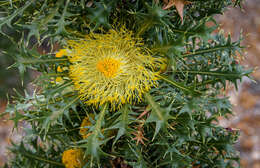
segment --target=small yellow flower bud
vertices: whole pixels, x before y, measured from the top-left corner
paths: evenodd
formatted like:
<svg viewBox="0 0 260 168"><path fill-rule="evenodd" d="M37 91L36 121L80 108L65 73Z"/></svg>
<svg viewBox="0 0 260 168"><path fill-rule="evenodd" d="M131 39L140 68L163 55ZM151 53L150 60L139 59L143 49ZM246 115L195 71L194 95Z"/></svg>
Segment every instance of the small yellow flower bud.
<svg viewBox="0 0 260 168"><path fill-rule="evenodd" d="M65 166L67 168L82 168L84 166L83 151L80 149L71 149L64 151L62 155L62 162Z"/></svg>
<svg viewBox="0 0 260 168"><path fill-rule="evenodd" d="M62 49L58 51L55 56L58 57L56 58L62 57L67 54L67 53L66 49Z"/></svg>

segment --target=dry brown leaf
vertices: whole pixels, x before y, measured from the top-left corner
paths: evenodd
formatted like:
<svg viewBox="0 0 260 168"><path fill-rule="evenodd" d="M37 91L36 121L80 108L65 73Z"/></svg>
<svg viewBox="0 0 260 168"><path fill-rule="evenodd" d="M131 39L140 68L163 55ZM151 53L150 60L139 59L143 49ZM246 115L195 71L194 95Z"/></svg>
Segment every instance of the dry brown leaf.
<svg viewBox="0 0 260 168"><path fill-rule="evenodd" d="M164 10L168 9L174 6L176 7L178 13L181 18L182 24L183 22L183 13L184 5L191 4L191 2L184 0L163 0L163 1L165 5L163 7Z"/></svg>
<svg viewBox="0 0 260 168"><path fill-rule="evenodd" d="M138 143L143 143L141 144L145 145L144 140L147 141L148 141L148 139L144 137L144 132L143 127L144 123L143 123L135 127L136 130L138 130L131 133L132 134L136 137L132 138L132 139L136 141L136 145L140 144Z"/></svg>
<svg viewBox="0 0 260 168"><path fill-rule="evenodd" d="M86 6L89 7L91 7L93 5L94 1L92 0L88 2L87 2Z"/></svg>
<svg viewBox="0 0 260 168"><path fill-rule="evenodd" d="M175 5L174 1L175 3L175 0L163 0L164 5L163 8L165 10L170 8Z"/></svg>
<svg viewBox="0 0 260 168"><path fill-rule="evenodd" d="M163 0L164 4L167 4L168 2L168 0ZM159 2L159 0L154 0L154 1L157 5Z"/></svg>

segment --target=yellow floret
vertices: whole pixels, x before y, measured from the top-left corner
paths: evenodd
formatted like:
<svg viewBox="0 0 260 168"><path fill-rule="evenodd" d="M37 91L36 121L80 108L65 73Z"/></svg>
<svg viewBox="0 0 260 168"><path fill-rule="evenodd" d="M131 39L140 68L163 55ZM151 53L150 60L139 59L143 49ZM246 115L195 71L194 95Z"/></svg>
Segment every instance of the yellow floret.
<svg viewBox="0 0 260 168"><path fill-rule="evenodd" d="M57 68L57 72L63 72L63 70L59 65Z"/></svg>
<svg viewBox="0 0 260 168"><path fill-rule="evenodd" d="M82 122L80 127L80 131L79 132L83 139L85 139L91 134L89 133L88 132L89 128L85 128L92 125L91 121L90 121L89 117L85 117ZM90 116L93 120L94 118L94 114L90 114Z"/></svg>
<svg viewBox="0 0 260 168"><path fill-rule="evenodd" d="M54 80L58 83L64 82L63 81L62 77L56 77L56 80Z"/></svg>
<svg viewBox="0 0 260 168"><path fill-rule="evenodd" d="M58 57L56 58L62 57L67 54L67 50L66 49L62 49L58 51L55 56Z"/></svg>
<svg viewBox="0 0 260 168"><path fill-rule="evenodd" d="M83 159L84 161L83 156L83 151L80 149L70 149L65 151L64 150L62 157L62 162L65 166L67 168L82 168L84 166Z"/></svg>

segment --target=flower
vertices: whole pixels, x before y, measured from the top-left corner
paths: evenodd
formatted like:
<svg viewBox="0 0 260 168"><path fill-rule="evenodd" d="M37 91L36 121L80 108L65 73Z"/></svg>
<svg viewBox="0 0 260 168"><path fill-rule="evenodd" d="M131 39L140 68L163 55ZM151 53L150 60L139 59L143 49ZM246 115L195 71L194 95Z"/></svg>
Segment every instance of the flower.
<svg viewBox="0 0 260 168"><path fill-rule="evenodd" d="M89 117L85 117L82 122L80 127L80 131L79 132L83 139L85 139L92 133L88 133L89 128L85 128L92 125L91 121L90 121ZM93 120L94 118L94 114L90 114L90 116Z"/></svg>
<svg viewBox="0 0 260 168"><path fill-rule="evenodd" d="M64 82L62 77L58 76L57 76L55 81L57 82L55 83L63 83ZM58 66L57 68L57 72L63 72L63 68L60 67L62 66Z"/></svg>
<svg viewBox="0 0 260 168"><path fill-rule="evenodd" d="M80 149L70 149L65 151L64 150L62 157L62 162L65 166L67 168L82 168L84 166L83 159L84 161L83 156L83 151Z"/></svg>
<svg viewBox="0 0 260 168"><path fill-rule="evenodd" d="M57 68L57 72L63 72L63 70L59 65Z"/></svg>
<svg viewBox="0 0 260 168"><path fill-rule="evenodd" d="M117 104L119 108L124 103L131 103L136 100L140 102L144 93L150 90L153 86L157 85L157 75L156 69L163 63L162 59L156 58L151 56L151 52L145 47L140 38L134 38L132 32L125 29L124 27L119 30L110 29L106 34L98 33L90 33L83 39L68 41L68 45L66 50L68 58L72 65L69 68L69 73L76 89L79 93L79 97L87 104L101 105L109 101L114 108Z"/></svg>
<svg viewBox="0 0 260 168"><path fill-rule="evenodd" d="M58 58L62 57L67 54L67 53L66 49L62 49L58 51L55 56Z"/></svg>
<svg viewBox="0 0 260 168"><path fill-rule="evenodd" d="M62 83L63 81L62 77L56 77L56 80L54 80L58 83Z"/></svg>

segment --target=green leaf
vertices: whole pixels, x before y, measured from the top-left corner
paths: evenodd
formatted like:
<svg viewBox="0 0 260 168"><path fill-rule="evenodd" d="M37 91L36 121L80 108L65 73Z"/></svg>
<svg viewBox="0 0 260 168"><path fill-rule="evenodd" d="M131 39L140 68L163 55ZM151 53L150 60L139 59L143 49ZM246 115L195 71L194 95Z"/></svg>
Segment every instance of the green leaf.
<svg viewBox="0 0 260 168"><path fill-rule="evenodd" d="M133 166L133 168L146 168L148 167L148 163L145 161L141 151L140 150L136 145L132 144L128 144L128 145L130 149L134 155L136 159L136 161L134 162L129 162L128 164L131 166Z"/></svg>
<svg viewBox="0 0 260 168"><path fill-rule="evenodd" d="M115 5L116 5L116 1L111 1L107 4L103 2L96 2L95 0L94 4L97 6L94 8L87 8L88 13L87 17L90 21L90 24L94 24L95 25L93 29L94 30L98 29L102 24L105 27L109 28L111 27L109 22L108 20L110 13Z"/></svg>
<svg viewBox="0 0 260 168"><path fill-rule="evenodd" d="M16 17L19 15L23 15L22 14L24 11L25 10L35 1L31 0L33 1L27 1L24 6L18 9L12 14L4 18L1 18L0 23L0 33L4 35L5 35L2 31L2 29L3 25L7 24L10 28L11 26L12 28L11 23L14 19Z"/></svg>
<svg viewBox="0 0 260 168"><path fill-rule="evenodd" d="M15 116L9 119L12 120L13 120L15 128L19 129L17 128L19 127L17 127L19 122L22 121L20 120L24 118L24 115L23 115L19 112L18 111L16 108L15 111L13 115Z"/></svg>
<svg viewBox="0 0 260 168"><path fill-rule="evenodd" d="M65 20L66 16L67 17L71 15L67 12L68 5L70 1L71 0L67 0L65 6L61 15L60 18L55 26L57 27L57 29L55 33L52 35L55 36L61 34L65 35L69 34L66 30L65 26L70 24L70 22L66 21Z"/></svg>
<svg viewBox="0 0 260 168"><path fill-rule="evenodd" d="M170 13L166 10L163 10L161 7L156 4L152 4L152 6L151 6L146 2L144 3L148 11L147 13L137 13L139 12L133 13L139 17L138 20L140 22L139 25L139 29L137 31L137 36L139 36L143 34L155 25L158 24L162 24L166 25L163 20L163 18L166 18L168 13Z"/></svg>
<svg viewBox="0 0 260 168"><path fill-rule="evenodd" d="M168 119L172 118L171 117L168 110L164 109L161 108L159 104L155 102L153 97L150 94L146 93L145 96L146 100L150 106L151 108L151 113L149 117L148 117L146 121L147 123L151 122L155 122L156 124L156 126L153 138L154 139L156 135L157 135L161 128L165 128L165 127L168 123Z"/></svg>
<svg viewBox="0 0 260 168"><path fill-rule="evenodd" d="M129 115L130 109L129 111L128 105L125 105L117 112L121 114L120 115L115 121L114 124L110 127L108 128L111 129L118 129L117 135L115 139L114 140L113 145L117 142L120 137L126 134L127 135L129 135L129 133L131 130L132 129L128 126L133 122L134 118L133 118Z"/></svg>
<svg viewBox="0 0 260 168"><path fill-rule="evenodd" d="M63 106L59 107L58 106L59 110L58 111L56 106L49 106L49 108L51 111L51 112L49 115L47 112L46 116L47 116L44 121L43 123L43 127L41 128L41 132L45 130L45 134L46 136L51 125L52 124L54 123L64 115L69 115L65 113L68 113L70 108L72 108L73 104L75 104L79 99L79 97L75 96L77 97L72 97L72 99L69 99L66 101L70 100L67 104L62 107Z"/></svg>
<svg viewBox="0 0 260 168"><path fill-rule="evenodd" d="M98 118L95 125L93 131L92 129L92 134L85 140L87 140L87 144L82 146L87 148L86 153L87 154L91 155L91 158L94 158L98 160L100 159L100 155L102 154L105 155L105 154L100 147L102 144L106 142L107 141L104 141L100 140L100 135L102 134L101 130L102 124L103 121L104 123L104 117L107 111L107 104L105 104L102 108L100 114L99 112Z"/></svg>

